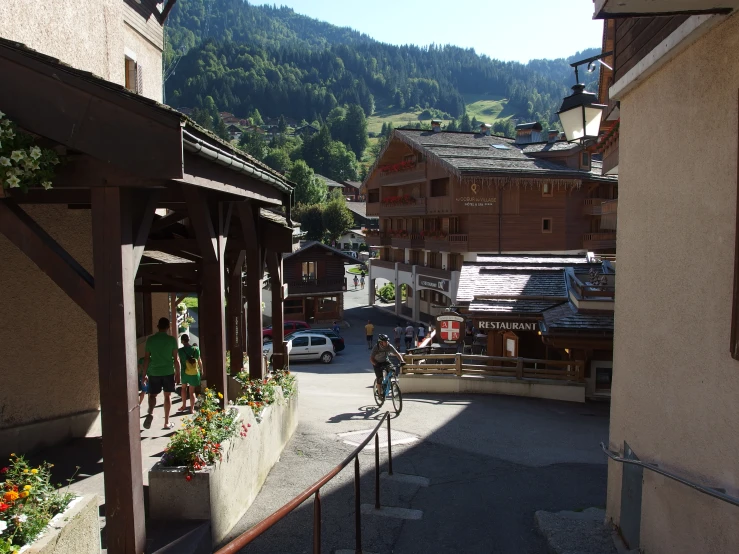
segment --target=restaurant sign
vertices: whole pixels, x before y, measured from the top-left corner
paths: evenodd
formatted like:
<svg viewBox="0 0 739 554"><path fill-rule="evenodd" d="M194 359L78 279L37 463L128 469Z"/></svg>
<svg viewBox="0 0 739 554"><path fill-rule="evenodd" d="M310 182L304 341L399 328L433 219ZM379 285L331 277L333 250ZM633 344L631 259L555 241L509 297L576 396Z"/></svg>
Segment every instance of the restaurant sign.
<svg viewBox="0 0 739 554"><path fill-rule="evenodd" d="M480 320L478 323L478 329L500 330L521 331L536 331L538 327L537 322L525 322L503 321L498 321Z"/></svg>
<svg viewBox="0 0 739 554"><path fill-rule="evenodd" d="M447 293L450 291L450 280L437 278L421 275L418 276L419 287L427 288Z"/></svg>
<svg viewBox="0 0 739 554"><path fill-rule="evenodd" d="M465 320L466 319L455 312L445 312L436 317L439 341L448 344L456 344L462 339L462 330Z"/></svg>

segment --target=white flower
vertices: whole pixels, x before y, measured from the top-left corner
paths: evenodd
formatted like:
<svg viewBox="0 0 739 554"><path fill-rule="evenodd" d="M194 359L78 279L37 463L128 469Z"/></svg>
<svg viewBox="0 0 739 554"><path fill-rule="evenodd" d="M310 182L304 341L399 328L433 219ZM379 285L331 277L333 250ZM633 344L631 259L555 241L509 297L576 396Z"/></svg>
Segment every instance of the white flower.
<svg viewBox="0 0 739 554"><path fill-rule="evenodd" d="M2 520L0 520L0 534L6 529L7 529L8 526L6 522Z"/></svg>
<svg viewBox="0 0 739 554"><path fill-rule="evenodd" d="M0 157L0 166L10 167L11 165L11 161L6 157Z"/></svg>
<svg viewBox="0 0 739 554"><path fill-rule="evenodd" d="M20 180L14 175L6 179L6 181L8 184L9 188L19 188L20 186Z"/></svg>
<svg viewBox="0 0 739 554"><path fill-rule="evenodd" d="M11 154L11 159L14 161L18 162L22 160L26 157L25 152L21 150L14 150Z"/></svg>
<svg viewBox="0 0 739 554"><path fill-rule="evenodd" d="M13 518L17 521L15 522L23 523L27 521L28 517L27 515L18 515Z"/></svg>
<svg viewBox="0 0 739 554"><path fill-rule="evenodd" d="M47 190L51 189L52 187L52 183L49 181L43 181L41 184L44 189Z"/></svg>
<svg viewBox="0 0 739 554"><path fill-rule="evenodd" d="M37 160L41 155L41 150L38 146L33 146L30 150L30 156L33 160Z"/></svg>

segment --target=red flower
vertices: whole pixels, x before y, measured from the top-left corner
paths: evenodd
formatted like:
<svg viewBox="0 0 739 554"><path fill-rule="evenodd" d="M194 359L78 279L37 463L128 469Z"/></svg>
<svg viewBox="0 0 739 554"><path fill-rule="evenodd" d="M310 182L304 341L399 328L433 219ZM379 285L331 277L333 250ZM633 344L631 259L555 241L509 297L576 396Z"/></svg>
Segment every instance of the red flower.
<svg viewBox="0 0 739 554"><path fill-rule="evenodd" d="M9 469L8 467L2 467L4 468L0 469L0 473L3 474L7 473Z"/></svg>
<svg viewBox="0 0 739 554"><path fill-rule="evenodd" d="M186 477L186 479L188 482L192 480L192 476L189 474L187 474Z"/></svg>
<svg viewBox="0 0 739 554"><path fill-rule="evenodd" d="M10 505L3 502L0 502L0 512L3 512L9 509L10 507Z"/></svg>

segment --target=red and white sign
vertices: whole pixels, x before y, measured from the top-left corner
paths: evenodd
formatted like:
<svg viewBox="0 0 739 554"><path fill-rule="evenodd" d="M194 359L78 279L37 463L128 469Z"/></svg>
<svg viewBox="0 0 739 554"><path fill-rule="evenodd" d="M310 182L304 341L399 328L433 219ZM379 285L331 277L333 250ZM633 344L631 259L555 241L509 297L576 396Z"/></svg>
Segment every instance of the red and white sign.
<svg viewBox="0 0 739 554"><path fill-rule="evenodd" d="M440 331L441 339L445 341L455 342L459 340L460 337L461 323L457 321L451 321L447 320L445 321L440 321Z"/></svg>

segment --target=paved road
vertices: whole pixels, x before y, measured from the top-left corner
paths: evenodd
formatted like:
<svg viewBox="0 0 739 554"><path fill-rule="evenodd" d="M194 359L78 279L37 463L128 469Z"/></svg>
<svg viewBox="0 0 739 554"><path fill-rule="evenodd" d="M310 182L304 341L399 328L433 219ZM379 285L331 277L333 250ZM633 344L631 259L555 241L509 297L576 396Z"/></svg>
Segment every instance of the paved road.
<svg viewBox="0 0 739 554"><path fill-rule="evenodd" d="M501 396L452 396L414 395L406 398L403 413L392 421L396 439L403 438L413 441L393 447L394 471L427 478L430 486L382 479L381 505L421 511L421 519L407 520L370 514L363 516L362 527L364 553L478 553L545 554L546 545L533 529L533 513L539 509L554 511L605 505L606 465L597 443L608 438L608 406L584 405ZM355 447L345 443L347 433L371 429L379 416L371 392L372 374L363 335L363 324L369 317L376 326L376 333L393 327L396 319L360 305L366 301L366 291L347 293L347 319L352 328L343 331L348 348L329 365L303 364L292 366L300 381L300 426L249 512L235 530L235 534L261 520L338 464ZM332 553L354 548L353 473L350 466L323 489L323 551ZM309 501L243 551L248 554L310 552L312 538L312 506ZM362 504L374 502L374 451L360 454ZM387 450L381 447L381 466L386 470Z"/></svg>

